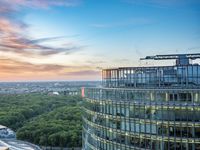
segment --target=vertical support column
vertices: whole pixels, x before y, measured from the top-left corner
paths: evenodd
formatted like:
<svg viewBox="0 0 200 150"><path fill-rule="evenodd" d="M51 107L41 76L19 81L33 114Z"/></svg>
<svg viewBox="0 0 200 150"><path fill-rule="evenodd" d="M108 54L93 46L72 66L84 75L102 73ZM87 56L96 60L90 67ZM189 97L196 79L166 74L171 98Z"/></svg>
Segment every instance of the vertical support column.
<svg viewBox="0 0 200 150"><path fill-rule="evenodd" d="M165 100L168 101L169 99L169 93L166 92L165 95Z"/></svg>
<svg viewBox="0 0 200 150"><path fill-rule="evenodd" d="M199 93L198 95L198 93L194 93L193 102L198 102Z"/></svg>
<svg viewBox="0 0 200 150"><path fill-rule="evenodd" d="M153 92L151 90L150 97L151 101L154 101L155 100L155 96Z"/></svg>
<svg viewBox="0 0 200 150"><path fill-rule="evenodd" d="M185 143L186 150L190 150L188 148L188 143Z"/></svg>
<svg viewBox="0 0 200 150"><path fill-rule="evenodd" d="M160 144L158 140L156 142L156 150L160 150L160 145L158 144Z"/></svg>
<svg viewBox="0 0 200 150"><path fill-rule="evenodd" d="M164 150L164 142L160 142L160 150Z"/></svg>

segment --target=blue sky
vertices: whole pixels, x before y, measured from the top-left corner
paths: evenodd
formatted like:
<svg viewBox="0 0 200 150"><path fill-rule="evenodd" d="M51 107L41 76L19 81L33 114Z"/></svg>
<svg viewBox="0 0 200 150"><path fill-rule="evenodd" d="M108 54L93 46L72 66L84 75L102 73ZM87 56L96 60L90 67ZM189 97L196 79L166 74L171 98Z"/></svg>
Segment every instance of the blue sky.
<svg viewBox="0 0 200 150"><path fill-rule="evenodd" d="M16 12L9 15L12 17L7 17L5 11L2 17L15 24L24 23L27 27L20 29L20 36L25 36L29 41L37 40L40 47L35 48L35 46L26 48L25 51L34 51L34 53L23 55L15 50L9 50L9 53L4 50L0 51L1 55L10 61L14 59L23 66L24 63L35 66L39 65L41 68L53 65L61 66L61 70L58 70L58 74L52 74L48 80L84 80L91 79L93 80L100 79L99 68L115 67L120 66L135 66L139 65L139 58L148 55L175 53L195 53L200 52L200 1L196 0L106 0L60 0L56 1L48 0L44 0L42 5L38 0L31 0L29 3L25 0L16 0L9 11ZM38 76L33 77L31 73L31 67L27 67L28 70L16 70L21 73L16 79L6 78L4 80L35 80L43 80L47 74L55 70L50 70L45 72L41 70L37 70ZM40 55L46 48L41 49L41 46L48 46L50 55ZM6 6L7 0L0 0Z"/></svg>

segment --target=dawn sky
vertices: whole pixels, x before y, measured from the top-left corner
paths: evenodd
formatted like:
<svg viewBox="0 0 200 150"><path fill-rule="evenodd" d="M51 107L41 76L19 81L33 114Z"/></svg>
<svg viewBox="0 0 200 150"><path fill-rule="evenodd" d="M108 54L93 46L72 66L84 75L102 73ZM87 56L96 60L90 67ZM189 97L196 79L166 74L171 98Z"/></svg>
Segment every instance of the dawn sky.
<svg viewBox="0 0 200 150"><path fill-rule="evenodd" d="M134 66L141 65L139 58L148 55L175 53L196 53L200 52L200 0L102 0L0 0L0 81L23 81L58 80L101 80L100 73L101 68L105 68L121 66Z"/></svg>

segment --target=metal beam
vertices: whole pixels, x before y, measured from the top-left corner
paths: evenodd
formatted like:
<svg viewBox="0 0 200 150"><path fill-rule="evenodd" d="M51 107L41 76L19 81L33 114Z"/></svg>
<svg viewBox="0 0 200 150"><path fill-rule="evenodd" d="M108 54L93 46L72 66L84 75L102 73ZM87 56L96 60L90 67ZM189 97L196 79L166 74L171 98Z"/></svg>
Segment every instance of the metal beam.
<svg viewBox="0 0 200 150"><path fill-rule="evenodd" d="M200 53L194 53L192 54L174 54L162 55L148 56L144 57L146 58L140 58L140 60L149 60L147 59L159 60L174 59L194 59L192 60L200 58Z"/></svg>

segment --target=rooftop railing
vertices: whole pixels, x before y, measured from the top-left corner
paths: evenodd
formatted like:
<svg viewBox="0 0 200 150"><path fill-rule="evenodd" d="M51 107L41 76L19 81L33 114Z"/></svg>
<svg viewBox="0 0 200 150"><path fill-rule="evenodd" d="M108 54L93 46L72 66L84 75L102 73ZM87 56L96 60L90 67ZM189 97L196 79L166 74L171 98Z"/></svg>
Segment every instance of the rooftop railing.
<svg viewBox="0 0 200 150"><path fill-rule="evenodd" d="M111 87L124 88L156 88L154 87L161 88L200 88L200 67L197 63L192 65L174 66L168 66L146 67L129 67L110 69L106 69L102 71L102 79L103 83L102 83L104 87L113 88Z"/></svg>

